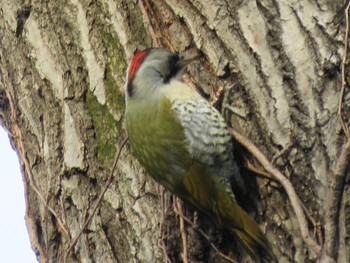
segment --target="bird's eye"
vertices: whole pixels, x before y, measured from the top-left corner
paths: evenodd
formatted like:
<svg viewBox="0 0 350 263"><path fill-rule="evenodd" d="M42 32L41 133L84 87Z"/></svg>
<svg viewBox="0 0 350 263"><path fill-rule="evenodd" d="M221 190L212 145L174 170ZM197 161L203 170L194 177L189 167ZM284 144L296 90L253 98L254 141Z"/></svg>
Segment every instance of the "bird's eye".
<svg viewBox="0 0 350 263"><path fill-rule="evenodd" d="M178 55L175 54L175 55L170 56L169 59L169 64L172 66L174 66L179 60L180 59Z"/></svg>
<svg viewBox="0 0 350 263"><path fill-rule="evenodd" d="M179 70L180 69L177 64L179 62L180 58L178 55L175 54L170 56L169 55L168 62L169 63L167 68L168 72L165 74L163 79L164 83L168 83L169 82L171 78L175 77Z"/></svg>

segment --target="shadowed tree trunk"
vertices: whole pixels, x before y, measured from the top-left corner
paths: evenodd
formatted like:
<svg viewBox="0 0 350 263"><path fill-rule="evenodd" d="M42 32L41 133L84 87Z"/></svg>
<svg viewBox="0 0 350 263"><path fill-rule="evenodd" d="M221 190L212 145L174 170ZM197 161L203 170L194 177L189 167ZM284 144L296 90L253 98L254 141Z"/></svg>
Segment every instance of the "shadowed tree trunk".
<svg viewBox="0 0 350 263"><path fill-rule="evenodd" d="M214 103L230 125L257 145L274 166L275 170L263 169L253 153L240 146L237 155L241 160L242 172L252 182L252 195L259 196L255 216L271 243L279 262L350 262L350 210L349 155L350 142L347 130L350 115L349 70L344 40L348 31L345 14L349 6L341 1L264 0L260 1L138 0L52 1L46 0L0 0L0 122L6 129L19 156L26 190L26 221L33 249L41 262L227 262L211 245L238 262L247 259L232 237L213 227L211 222L185 205L182 212L195 224L184 222L170 195L165 193L147 176L126 145L122 150L115 170L111 169L115 158L127 136L123 125L124 109L124 78L127 65L135 52L151 46L164 46L177 52L202 53L204 58L190 66L186 81L197 85L203 95ZM257 174L273 174L277 169L289 179L301 201L285 192L285 186ZM203 229L210 241L197 230Z"/></svg>

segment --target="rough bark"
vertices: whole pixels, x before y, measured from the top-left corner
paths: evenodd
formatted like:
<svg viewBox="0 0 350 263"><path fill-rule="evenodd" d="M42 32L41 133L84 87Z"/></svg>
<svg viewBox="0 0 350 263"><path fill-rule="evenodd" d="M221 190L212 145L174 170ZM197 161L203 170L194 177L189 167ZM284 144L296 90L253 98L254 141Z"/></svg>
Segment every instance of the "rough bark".
<svg viewBox="0 0 350 263"><path fill-rule="evenodd" d="M147 177L127 146L122 150L113 179L92 217L91 213L108 179L115 156L126 136L123 124L124 98L123 93L124 77L127 63L135 52L151 46L165 46L177 52L202 52L203 60L190 66L190 82L198 83L203 95L214 100L221 90L218 106L229 124L254 142L279 171L290 180L306 210L308 235L321 247L325 244L321 252L311 248L300 231L300 223L283 187L265 178L257 177L242 166L242 170L258 187L251 189L259 198L255 217L264 229L280 262L299 262L324 261L350 262L350 224L349 143L337 113L342 84L342 65L345 79L341 108L345 128L349 125L350 103L348 59L344 61L345 12L346 4L335 1L264 0L260 1L138 0L52 1L46 0L0 0L0 122L7 130L20 159L25 186L27 203L26 220L33 248L40 262L63 262L67 255L67 262L166 262L167 255L174 263L182 260L184 236L187 236L189 262L226 262L192 224L186 224L181 236L179 217L175 216L168 193L160 205L158 186ZM222 252L237 260L241 258L241 252L232 238L215 229L207 219L185 207L186 216L192 218ZM244 155L257 166L254 157L242 148L238 155ZM70 251L72 240L83 230L82 234ZM82 229L90 214L91 222Z"/></svg>

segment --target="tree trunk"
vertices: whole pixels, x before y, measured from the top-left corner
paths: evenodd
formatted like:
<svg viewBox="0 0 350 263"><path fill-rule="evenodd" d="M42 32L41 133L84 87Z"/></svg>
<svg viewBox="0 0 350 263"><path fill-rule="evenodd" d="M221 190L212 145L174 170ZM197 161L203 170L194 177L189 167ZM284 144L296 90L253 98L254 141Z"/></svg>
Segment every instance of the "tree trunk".
<svg viewBox="0 0 350 263"><path fill-rule="evenodd" d="M162 190L146 175L126 144L113 171L113 162L127 136L123 127L124 97L124 78L127 65L135 52L151 46L163 46L178 52L202 52L203 60L190 66L187 81L198 84L203 95L215 102L229 124L256 144L284 177L290 180L304 207L300 216L293 203L301 207L299 200L291 197L280 184L248 171L247 164L253 164L255 170L264 171L252 154L240 146L236 157L242 159L242 173L258 186L250 191L259 197L255 217L266 233L280 262L350 262L350 221L349 138L347 132L350 114L349 69L344 39L348 37L345 14L349 10L338 1L264 0L260 1L140 0L53 1L45 0L0 0L0 122L7 130L20 159L27 200L26 220L33 249L41 262L227 262L211 245L238 262L246 258L232 237L215 228L210 221L184 205L184 214L195 224L184 222L168 193L162 195ZM202 229L208 236L208 241L198 229Z"/></svg>

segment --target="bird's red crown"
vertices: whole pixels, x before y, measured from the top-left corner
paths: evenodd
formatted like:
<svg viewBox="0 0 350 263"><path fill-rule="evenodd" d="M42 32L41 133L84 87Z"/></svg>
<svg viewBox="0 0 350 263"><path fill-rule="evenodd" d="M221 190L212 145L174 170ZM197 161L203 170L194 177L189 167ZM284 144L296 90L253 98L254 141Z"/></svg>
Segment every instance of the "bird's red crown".
<svg viewBox="0 0 350 263"><path fill-rule="evenodd" d="M133 58L129 68L128 75L128 81L130 82L134 77L137 71L147 55L150 53L150 49L146 49L136 54Z"/></svg>

